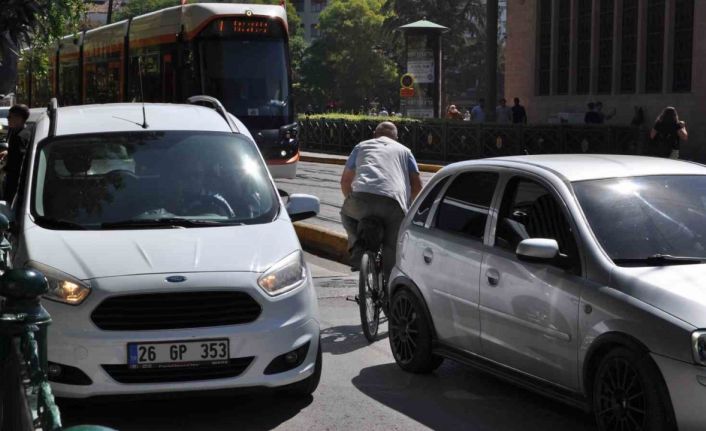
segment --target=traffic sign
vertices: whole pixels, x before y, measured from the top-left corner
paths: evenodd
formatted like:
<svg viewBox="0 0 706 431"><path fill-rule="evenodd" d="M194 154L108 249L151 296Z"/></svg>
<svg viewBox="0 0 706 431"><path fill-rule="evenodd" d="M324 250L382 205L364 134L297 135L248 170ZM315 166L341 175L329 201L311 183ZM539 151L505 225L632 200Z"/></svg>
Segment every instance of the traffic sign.
<svg viewBox="0 0 706 431"><path fill-rule="evenodd" d="M402 88L413 88L414 86L415 80L413 75L409 73L405 74L401 77L401 84Z"/></svg>
<svg viewBox="0 0 706 431"><path fill-rule="evenodd" d="M410 98L414 97L415 93L414 88L410 88L404 87L400 89L400 97L405 98Z"/></svg>

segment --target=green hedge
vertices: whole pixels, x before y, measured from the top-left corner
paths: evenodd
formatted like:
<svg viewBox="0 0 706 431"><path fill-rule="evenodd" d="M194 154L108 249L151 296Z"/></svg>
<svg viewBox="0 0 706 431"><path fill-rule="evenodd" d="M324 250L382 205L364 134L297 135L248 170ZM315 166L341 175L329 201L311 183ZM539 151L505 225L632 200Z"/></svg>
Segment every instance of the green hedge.
<svg viewBox="0 0 706 431"><path fill-rule="evenodd" d="M422 120L405 117L391 116L380 116L360 115L337 113L329 113L327 114L318 114L310 115L300 114L298 119L303 120L307 119L314 120L341 120L349 122L367 122L374 121L378 122L387 121L391 121L397 123L418 123Z"/></svg>

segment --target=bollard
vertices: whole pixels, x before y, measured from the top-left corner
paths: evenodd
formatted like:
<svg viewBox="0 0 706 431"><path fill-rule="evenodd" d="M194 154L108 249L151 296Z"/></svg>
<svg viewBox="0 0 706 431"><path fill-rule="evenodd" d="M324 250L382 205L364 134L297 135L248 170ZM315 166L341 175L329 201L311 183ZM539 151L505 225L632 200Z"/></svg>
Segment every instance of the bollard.
<svg viewBox="0 0 706 431"><path fill-rule="evenodd" d="M50 387L47 376L48 369L47 346L47 329L51 321L50 316L40 303L41 296L48 292L47 279L39 271L24 269L12 269L6 271L0 278L0 296L6 299L0 313L0 360L3 365L0 376L3 380L0 386L0 429L10 431L25 431L34 430L31 411L22 380L22 368L26 366L30 384L37 395L37 422L44 431L62 431L60 414ZM105 427L83 425L70 428L66 431L114 431ZM14 383L8 386L7 382Z"/></svg>

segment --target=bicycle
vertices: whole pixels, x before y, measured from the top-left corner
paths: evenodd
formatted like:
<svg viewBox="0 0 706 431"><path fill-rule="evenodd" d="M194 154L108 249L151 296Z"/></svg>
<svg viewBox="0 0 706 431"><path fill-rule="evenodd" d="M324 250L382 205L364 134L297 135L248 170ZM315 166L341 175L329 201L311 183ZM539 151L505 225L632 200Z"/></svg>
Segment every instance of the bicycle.
<svg viewBox="0 0 706 431"><path fill-rule="evenodd" d="M384 278L382 248L384 229L382 222L378 219L373 217L369 217L359 221L358 234L359 238L355 247L360 247L363 251L360 264L359 287L359 294L355 297L359 307L362 327L365 338L370 342L374 342L378 335L381 310L386 316L388 302L386 293L387 289L386 282Z"/></svg>

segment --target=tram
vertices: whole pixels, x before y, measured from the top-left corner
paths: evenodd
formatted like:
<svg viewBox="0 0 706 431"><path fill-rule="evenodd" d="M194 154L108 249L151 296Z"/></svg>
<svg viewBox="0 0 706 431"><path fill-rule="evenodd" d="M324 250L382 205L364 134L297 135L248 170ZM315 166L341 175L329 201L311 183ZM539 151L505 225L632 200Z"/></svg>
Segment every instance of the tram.
<svg viewBox="0 0 706 431"><path fill-rule="evenodd" d="M195 94L206 94L218 98L228 111L240 119L249 129L267 162L273 177L295 177L299 153L298 132L291 93L291 71L286 13L284 7L246 4L201 3L172 7L62 38L47 53L50 59L48 77L37 77L25 55L20 58L17 100L30 106L45 106L51 97L56 97L61 106L135 101L178 103Z"/></svg>

